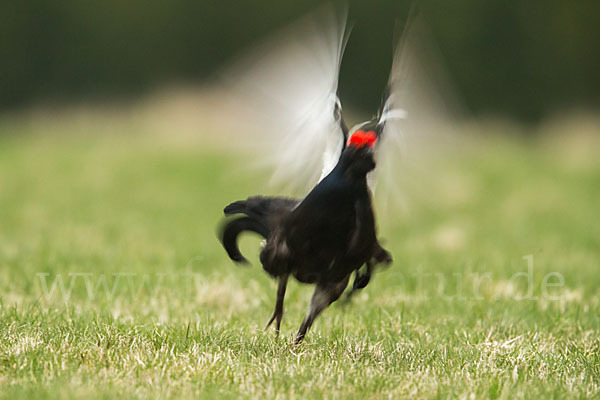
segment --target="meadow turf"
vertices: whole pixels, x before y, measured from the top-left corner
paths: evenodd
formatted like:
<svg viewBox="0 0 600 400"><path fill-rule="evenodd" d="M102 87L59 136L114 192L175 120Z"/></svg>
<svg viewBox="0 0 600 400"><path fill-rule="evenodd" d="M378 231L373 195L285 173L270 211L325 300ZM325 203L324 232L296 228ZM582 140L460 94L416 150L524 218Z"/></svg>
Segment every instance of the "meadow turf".
<svg viewBox="0 0 600 400"><path fill-rule="evenodd" d="M17 119L0 123L0 398L138 398L143 397L202 398L584 398L600 396L600 179L599 136L537 135L491 136L434 177L435 191L396 216L378 215L389 227L384 239L394 258L393 266L376 274L370 285L348 304L334 304L318 319L303 344L295 348L292 338L303 317L312 287L290 284L280 338L263 328L274 306L275 284L261 269L256 258L259 240L249 235L242 239L242 251L254 260L252 268L234 266L220 246L215 234L224 204L268 190L260 174L237 174L245 165L244 157L228 151L226 143L208 144L200 140L165 140L120 126L89 131L80 127L59 128Z"/></svg>

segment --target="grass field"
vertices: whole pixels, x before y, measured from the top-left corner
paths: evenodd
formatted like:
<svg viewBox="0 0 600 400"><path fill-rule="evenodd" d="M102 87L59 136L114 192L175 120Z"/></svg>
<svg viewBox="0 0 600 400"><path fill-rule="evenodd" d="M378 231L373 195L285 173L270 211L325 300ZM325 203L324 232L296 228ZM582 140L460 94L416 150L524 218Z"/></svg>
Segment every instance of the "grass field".
<svg viewBox="0 0 600 400"><path fill-rule="evenodd" d="M295 283L289 286L281 338L262 330L273 308L276 287L255 261L251 268L240 268L229 262L214 235L224 204L264 190L260 177L232 174L245 165L235 154L227 153L222 143L158 139L142 131L130 135L128 124L93 128L31 122L25 117L0 123L0 398L78 397L265 398L583 398L600 396L600 135L579 135L569 131L531 137L493 135L435 179L436 192L393 221L385 243L396 259L392 267L377 274L371 284L349 304L335 304L318 319L303 345L291 345L312 289ZM250 236L243 238L242 249L256 260L258 240Z"/></svg>

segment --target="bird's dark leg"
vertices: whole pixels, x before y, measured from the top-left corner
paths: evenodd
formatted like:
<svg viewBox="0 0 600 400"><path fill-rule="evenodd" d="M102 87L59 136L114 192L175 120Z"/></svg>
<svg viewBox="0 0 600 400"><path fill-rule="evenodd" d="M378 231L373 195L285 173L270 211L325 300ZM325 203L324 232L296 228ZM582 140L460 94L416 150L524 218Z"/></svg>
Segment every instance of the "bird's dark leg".
<svg viewBox="0 0 600 400"><path fill-rule="evenodd" d="M275 319L276 322L276 333L279 334L281 321L282 320L283 312L284 300L287 284L288 278L288 274L280 276L278 279L277 296L276 302L275 309L272 315L265 328L265 330L272 324Z"/></svg>
<svg viewBox="0 0 600 400"><path fill-rule="evenodd" d="M356 292L366 287L370 280L372 274L376 265L381 264L389 265L392 261L391 254L378 243L376 243L371 259L366 262L366 270L364 274L360 274L360 270L356 270L355 277L352 289L347 294L345 298L345 303L347 304Z"/></svg>
<svg viewBox="0 0 600 400"><path fill-rule="evenodd" d="M315 290L311 299L308 312L298 331L295 343L298 344L302 341L316 318L325 308L338 299L345 289L349 280L349 275L340 282L336 283L317 284Z"/></svg>
<svg viewBox="0 0 600 400"><path fill-rule="evenodd" d="M356 291L360 290L367 286L370 280L374 265L370 260L366 264L366 273L362 274L357 270L355 273L355 277L353 285L351 289L347 294L345 298L346 302L350 301L351 297L356 293Z"/></svg>

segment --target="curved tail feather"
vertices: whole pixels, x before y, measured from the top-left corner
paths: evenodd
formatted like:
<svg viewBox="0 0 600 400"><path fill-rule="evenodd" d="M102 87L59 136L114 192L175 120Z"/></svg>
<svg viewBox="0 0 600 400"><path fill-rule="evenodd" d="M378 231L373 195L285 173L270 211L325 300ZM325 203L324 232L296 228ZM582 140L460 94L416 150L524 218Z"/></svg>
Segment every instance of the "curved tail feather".
<svg viewBox="0 0 600 400"><path fill-rule="evenodd" d="M249 216L244 216L227 222L226 222L221 231L220 240L229 257L234 261L241 264L249 264L248 260L242 255L238 247L237 238L240 233L244 231L251 231L257 233L266 239L269 235L269 229L261 222Z"/></svg>

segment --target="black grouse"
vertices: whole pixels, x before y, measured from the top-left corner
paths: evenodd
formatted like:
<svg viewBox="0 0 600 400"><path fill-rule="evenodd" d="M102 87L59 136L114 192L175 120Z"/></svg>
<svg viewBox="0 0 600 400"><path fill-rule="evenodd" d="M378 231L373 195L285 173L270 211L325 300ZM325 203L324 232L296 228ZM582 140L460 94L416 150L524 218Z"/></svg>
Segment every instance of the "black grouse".
<svg viewBox="0 0 600 400"><path fill-rule="evenodd" d="M372 150L377 137L376 131L358 130L350 138L335 167L302 201L287 198L258 196L235 202L227 206L224 211L226 215L245 214L226 223L222 231L222 242L229 256L236 262L247 262L237 247L237 235L245 230L257 232L265 238L266 242L260 254L260 259L265 271L278 280L277 298L274 312L267 325L275 321L279 332L283 311L283 303L288 279L291 274L302 283L317 284L310 302L309 310L297 333L296 342L301 342L315 319L325 308L338 299L345 289L352 273L357 271L353 290L364 288L368 283L374 264L380 262L391 263L391 256L377 241L374 215L366 175L376 167ZM358 274L358 270L366 263L367 273Z"/></svg>
<svg viewBox="0 0 600 400"><path fill-rule="evenodd" d="M391 255L378 241L372 201L373 174L377 172L377 179L389 193L415 175L414 167L425 164L422 156L441 143L438 132L444 132L449 125L440 109L440 99L429 83L419 56L413 29L407 29L398 43L382 106L374 119L347 129L337 91L341 59L348 36L345 27L345 14L328 7L304 20L292 30L284 31L265 47L259 47L253 56L246 58L229 74L236 78L231 80L237 102L249 106L253 120L248 124L269 133L267 147L262 148L263 159L275 159L276 170L274 177L287 184L314 182L317 163L322 166L320 180L303 199L255 196L229 204L224 210L227 218L220 233L220 239L230 258L239 263L246 262L237 245L238 235L244 231L253 231L265 238L259 258L264 270L278 281L276 306L267 327L274 323L279 333L287 283L290 276L303 283L316 285L307 314L297 332L296 343L301 342L319 314L341 296L354 272L355 278L350 295L368 284L375 265L391 263ZM393 202L398 196L383 197L379 198ZM419 185L426 180L412 180ZM375 172L376 159L379 166Z"/></svg>

